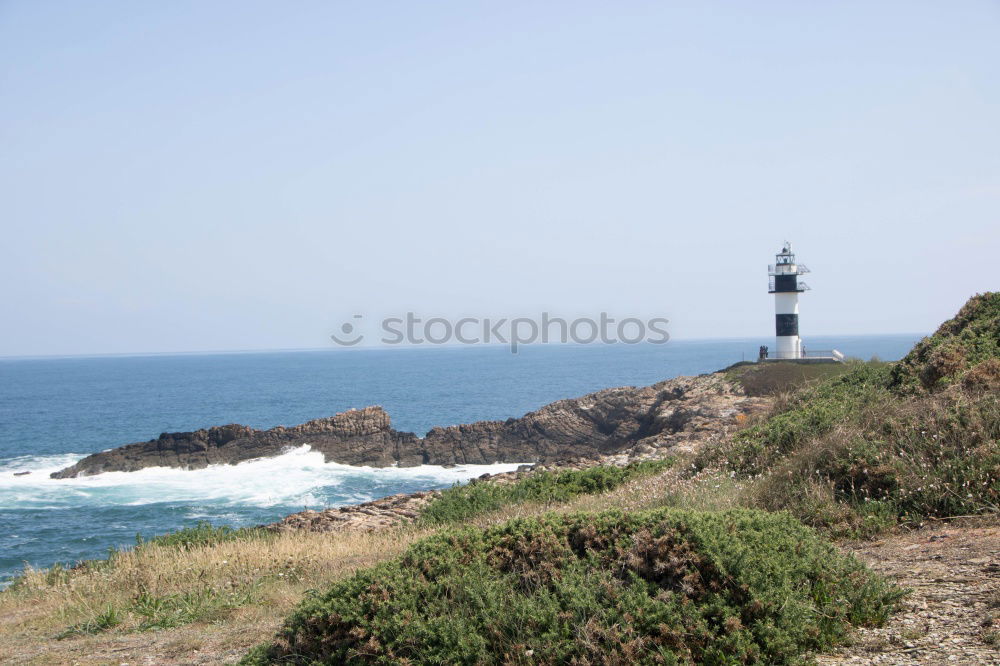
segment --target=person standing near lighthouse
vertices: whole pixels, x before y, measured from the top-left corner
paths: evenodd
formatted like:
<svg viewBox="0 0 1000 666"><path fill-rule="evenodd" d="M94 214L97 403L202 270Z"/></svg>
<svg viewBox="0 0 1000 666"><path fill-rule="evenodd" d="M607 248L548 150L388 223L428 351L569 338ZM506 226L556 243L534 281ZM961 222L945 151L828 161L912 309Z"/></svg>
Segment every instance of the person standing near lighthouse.
<svg viewBox="0 0 1000 666"><path fill-rule="evenodd" d="M785 242L781 252L776 255L776 264L769 266L769 292L775 295L775 315L776 349L771 357L777 359L798 359L804 357L804 352L798 326L798 294L810 288L805 283L800 281L798 276L808 272L808 267L797 263L790 243Z"/></svg>

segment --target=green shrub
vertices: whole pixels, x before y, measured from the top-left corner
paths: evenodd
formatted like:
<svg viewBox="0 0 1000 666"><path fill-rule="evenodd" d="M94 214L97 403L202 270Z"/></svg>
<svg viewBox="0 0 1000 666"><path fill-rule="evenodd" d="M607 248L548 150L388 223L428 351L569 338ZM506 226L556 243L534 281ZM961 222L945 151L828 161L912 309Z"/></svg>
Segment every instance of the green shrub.
<svg viewBox="0 0 1000 666"><path fill-rule="evenodd" d="M973 397L954 393L894 404L866 414L851 437L843 439L833 455L817 461L816 474L831 481L839 499L857 505L874 502L891 503L903 520L917 520L927 517L946 517L994 511L1000 507L1000 401L995 393Z"/></svg>
<svg viewBox="0 0 1000 666"><path fill-rule="evenodd" d="M423 509L419 521L427 526L461 522L507 506L529 502L550 503L562 503L582 494L594 494L608 491L621 485L630 479L652 474L665 470L673 463L669 460L635 462L624 467L607 465L592 467L580 470L534 472L512 483L472 483L465 485L457 485L444 491Z"/></svg>
<svg viewBox="0 0 1000 666"><path fill-rule="evenodd" d="M303 602L272 643L253 650L243 663L350 664L570 664L617 663L679 664L796 663L805 651L824 649L843 639L850 624L881 624L903 592L842 554L788 515L741 510L713 513L659 510L650 512L556 515L511 521L489 529L452 528L416 543L400 558L360 572Z"/></svg>
<svg viewBox="0 0 1000 666"><path fill-rule="evenodd" d="M783 456L810 439L824 435L835 427L847 421L865 405L883 399L889 392L891 366L881 363L856 363L847 373L798 392L765 421L739 432L723 451L727 465L741 476L760 474Z"/></svg>
<svg viewBox="0 0 1000 666"><path fill-rule="evenodd" d="M979 364L992 359L1000 359L1000 292L988 292L972 297L953 318L943 323L933 335L922 340L893 369L892 380L895 389L912 391L918 389L937 389L954 383Z"/></svg>
<svg viewBox="0 0 1000 666"><path fill-rule="evenodd" d="M234 528L224 525L216 527L207 521L199 521L195 526L181 529L161 535L155 536L148 540L144 540L141 536L137 535L136 540L137 547L151 546L190 548L203 546L230 541L241 540L266 539L273 536L271 532L258 528Z"/></svg>
<svg viewBox="0 0 1000 666"><path fill-rule="evenodd" d="M811 526L832 530L837 536L868 537L898 523L918 523L925 519L1000 512L1000 394L993 392L970 392L958 388L934 394L899 395L878 384L843 384L837 380L811 394L798 397L791 408L737 435L731 443L715 454L738 477L759 476L748 492L751 505L770 510L788 510Z"/></svg>

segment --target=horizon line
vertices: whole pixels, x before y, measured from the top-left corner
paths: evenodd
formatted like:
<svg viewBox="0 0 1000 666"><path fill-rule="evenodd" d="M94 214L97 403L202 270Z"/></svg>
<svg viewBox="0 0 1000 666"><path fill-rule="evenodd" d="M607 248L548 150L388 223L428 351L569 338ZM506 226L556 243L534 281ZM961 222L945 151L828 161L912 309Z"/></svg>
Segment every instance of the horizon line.
<svg viewBox="0 0 1000 666"><path fill-rule="evenodd" d="M509 348L507 343L480 343L468 345L458 343L444 344L381 345L312 347L230 349L165 351L120 352L89 352L61 354L42 354L0 355L0 362L11 361L154 357L171 356L199 356L220 355L341 352L361 351L443 349L455 350L466 348ZM518 345L528 347L551 347L570 348L625 346L648 346L654 343L641 342L628 344L619 342L605 343L601 342L583 343L537 343ZM756 341L774 336L757 336L671 337L669 341L657 345L665 345L671 342L746 341ZM925 332L901 332L897 333L860 333L816 334L811 338L914 336L924 337L930 334Z"/></svg>

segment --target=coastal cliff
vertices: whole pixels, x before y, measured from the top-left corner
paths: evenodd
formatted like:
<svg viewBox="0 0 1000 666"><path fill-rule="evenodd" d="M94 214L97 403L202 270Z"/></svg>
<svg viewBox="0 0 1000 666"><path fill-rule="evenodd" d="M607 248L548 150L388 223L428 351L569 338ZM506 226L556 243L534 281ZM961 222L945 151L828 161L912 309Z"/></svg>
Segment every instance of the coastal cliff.
<svg viewBox="0 0 1000 666"><path fill-rule="evenodd" d="M387 412L376 406L348 411L295 426L258 430L242 425L228 425L180 433L165 433L151 441L134 443L88 456L74 465L50 475L57 479L115 471L132 471L155 466L196 469L218 464L234 464L252 459L279 455L288 449L306 445L322 453L327 462L378 467L463 464L490 464L498 462L549 463L578 459L597 459L616 454L639 454L659 448L679 446L692 437L720 427L736 415L762 408L763 400L751 397L720 374L675 378L646 387L625 387L608 389L577 398L556 401L519 418L434 428L423 437L393 429Z"/></svg>

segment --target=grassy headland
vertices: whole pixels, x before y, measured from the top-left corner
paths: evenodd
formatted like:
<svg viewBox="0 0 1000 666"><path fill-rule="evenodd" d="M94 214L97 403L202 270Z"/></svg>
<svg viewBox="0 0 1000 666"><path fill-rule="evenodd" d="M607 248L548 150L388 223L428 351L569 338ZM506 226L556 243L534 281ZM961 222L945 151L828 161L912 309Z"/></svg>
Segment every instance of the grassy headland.
<svg viewBox="0 0 1000 666"><path fill-rule="evenodd" d="M900 523L915 525L924 520L1000 512L1000 294L990 293L971 298L955 318L944 323L933 336L923 339L900 363L855 363L845 366L844 374L779 398L769 417L743 430L720 447L702 451L697 460L698 469L715 469L747 481L744 503L769 510L787 509L807 523L838 534L853 536L871 535Z"/></svg>
<svg viewBox="0 0 1000 666"><path fill-rule="evenodd" d="M429 504L413 525L372 533L281 533L199 527L159 538L73 569L30 570L0 597L7 660L71 661L133 634L177 637L179 655L202 649L231 662L267 636L275 636L252 654L252 662L403 663L501 661L520 663L615 663L639 660L654 663L788 663L842 640L852 625L881 622L900 592L826 546L826 538L866 537L960 516L996 515L1000 509L1000 293L979 295L898 363L856 361L837 366L737 365L724 373L751 394L774 396L772 412L749 420L731 438L674 461L536 474L506 485L483 482L451 489Z"/></svg>

